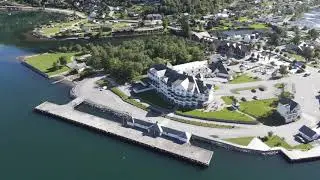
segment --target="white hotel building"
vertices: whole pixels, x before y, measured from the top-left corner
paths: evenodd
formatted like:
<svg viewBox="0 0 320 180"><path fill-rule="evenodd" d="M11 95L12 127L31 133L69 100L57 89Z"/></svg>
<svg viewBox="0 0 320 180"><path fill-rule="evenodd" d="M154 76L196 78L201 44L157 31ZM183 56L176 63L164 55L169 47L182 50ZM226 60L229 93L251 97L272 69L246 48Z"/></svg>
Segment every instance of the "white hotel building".
<svg viewBox="0 0 320 180"><path fill-rule="evenodd" d="M213 86L209 84L206 84L201 80L192 75L187 75L186 71L191 71L189 70L195 69L199 70L199 68L204 67L208 63L204 61L199 61L197 62L189 63L171 67L163 65L156 65L148 70L148 75L150 82L151 86L153 86L158 93L162 94L162 96L173 104L177 105L181 107L191 107L189 108L202 107L208 105L213 99Z"/></svg>

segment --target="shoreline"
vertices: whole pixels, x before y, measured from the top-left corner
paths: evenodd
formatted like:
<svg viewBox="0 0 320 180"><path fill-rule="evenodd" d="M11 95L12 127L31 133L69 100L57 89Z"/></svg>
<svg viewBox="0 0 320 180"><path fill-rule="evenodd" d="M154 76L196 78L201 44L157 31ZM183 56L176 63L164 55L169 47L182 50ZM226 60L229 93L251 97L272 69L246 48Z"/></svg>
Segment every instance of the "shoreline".
<svg viewBox="0 0 320 180"><path fill-rule="evenodd" d="M239 145L225 141L220 139L216 139L204 137L196 135L193 136L198 140L202 140L219 147L222 147L228 150L243 152L248 153L255 153L263 155L271 155L282 154L286 160L287 159L290 162L298 162L311 161L320 159L320 154L312 155L304 155L300 156L302 152L303 154L307 153L302 151L296 150L292 150L290 151L285 149L281 147L270 148L269 150L263 150L255 149L244 146ZM40 72L37 72L40 70L34 70L35 68L25 62L26 58L31 57L37 55L31 55L27 56L23 56L17 57L23 65L27 67L40 75L44 73ZM76 87L77 83L67 80L69 79L64 79L66 80L61 82L64 83L68 85L70 85L71 89L69 94L71 98L77 98L77 94L73 92L75 87ZM54 78L55 77L51 78L47 77L49 80Z"/></svg>
<svg viewBox="0 0 320 180"><path fill-rule="evenodd" d="M241 152L248 153L252 153L262 155L277 155L279 154L289 162L291 163L302 162L307 162L311 161L318 160L320 159L320 148L315 149L316 147L312 149L307 151L295 150L288 150L282 147L277 147L269 148L268 150L250 147L240 145L225 141L225 140L210 137L210 138L199 135L192 133L194 138L197 140L202 141L208 144L224 148L228 150ZM78 98L78 97L73 87L70 91L70 97L73 98Z"/></svg>

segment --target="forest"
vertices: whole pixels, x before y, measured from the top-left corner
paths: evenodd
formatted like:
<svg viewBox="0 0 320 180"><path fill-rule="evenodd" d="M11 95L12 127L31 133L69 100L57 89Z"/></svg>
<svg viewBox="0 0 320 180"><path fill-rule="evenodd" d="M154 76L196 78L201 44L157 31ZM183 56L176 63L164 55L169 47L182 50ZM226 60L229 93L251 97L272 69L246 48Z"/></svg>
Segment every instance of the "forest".
<svg viewBox="0 0 320 180"><path fill-rule="evenodd" d="M233 0L160 0L160 3L157 5L148 6L145 13L150 13L173 14L181 13L200 14L204 14L216 12L220 9L233 2ZM98 7L102 10L108 10L107 6L114 6L131 7L134 3L129 0L15 0L21 3L27 3L36 6L42 6L44 5L54 7L69 8L73 8L78 10L83 11L89 12Z"/></svg>
<svg viewBox="0 0 320 180"><path fill-rule="evenodd" d="M174 65L194 61L204 60L204 48L197 44L181 38L173 36L157 36L155 37L150 37L145 39L141 39L122 42L120 45L113 45L109 44L97 45L90 44L86 46L77 45L73 49L77 51L81 51L85 53L91 53L92 57L86 63L95 69L102 69L120 82L129 82L145 74L150 67L155 64L163 64L170 63ZM65 51L68 49L62 46L59 51Z"/></svg>

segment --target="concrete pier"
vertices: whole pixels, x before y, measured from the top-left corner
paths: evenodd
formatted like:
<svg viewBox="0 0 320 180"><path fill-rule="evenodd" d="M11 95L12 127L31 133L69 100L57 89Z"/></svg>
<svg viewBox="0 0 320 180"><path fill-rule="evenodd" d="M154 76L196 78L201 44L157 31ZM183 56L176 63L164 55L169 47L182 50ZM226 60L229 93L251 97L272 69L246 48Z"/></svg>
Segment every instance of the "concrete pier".
<svg viewBox="0 0 320 180"><path fill-rule="evenodd" d="M140 131L133 129L124 127L119 123L109 120L105 119L75 110L74 109L75 106L80 104L84 100L78 98L65 105L59 105L49 102L45 102L36 107L34 110L49 115L60 118L69 122L87 127L109 135L116 136L129 141L135 143L142 145L173 156L179 158L184 159L190 162L200 165L205 166L209 166L211 159L213 155L213 152L190 144L179 144L167 139L159 137L155 138L145 135Z"/></svg>

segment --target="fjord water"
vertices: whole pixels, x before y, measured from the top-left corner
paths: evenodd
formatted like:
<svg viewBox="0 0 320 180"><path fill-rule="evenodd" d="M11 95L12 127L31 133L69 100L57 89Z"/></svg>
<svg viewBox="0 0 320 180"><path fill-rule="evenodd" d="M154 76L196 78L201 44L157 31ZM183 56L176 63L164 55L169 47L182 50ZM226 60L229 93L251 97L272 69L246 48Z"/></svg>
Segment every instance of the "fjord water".
<svg viewBox="0 0 320 180"><path fill-rule="evenodd" d="M149 179L158 180L167 179L204 180L211 179L220 180L242 179L253 180L276 179L289 180L310 178L320 176L320 161L296 164L289 164L281 156L271 156L267 157L229 151L218 148L214 150L215 153L209 168L200 168L135 145L126 143L116 139L98 134L33 112L33 108L42 102L47 100L62 104L69 101L68 95L69 87L62 84L53 85L48 81L20 64L16 57L33 53L13 46L0 46L0 175L0 179L7 180L31 180L42 179L49 180L66 179L70 180L109 179L125 180L132 179Z"/></svg>

